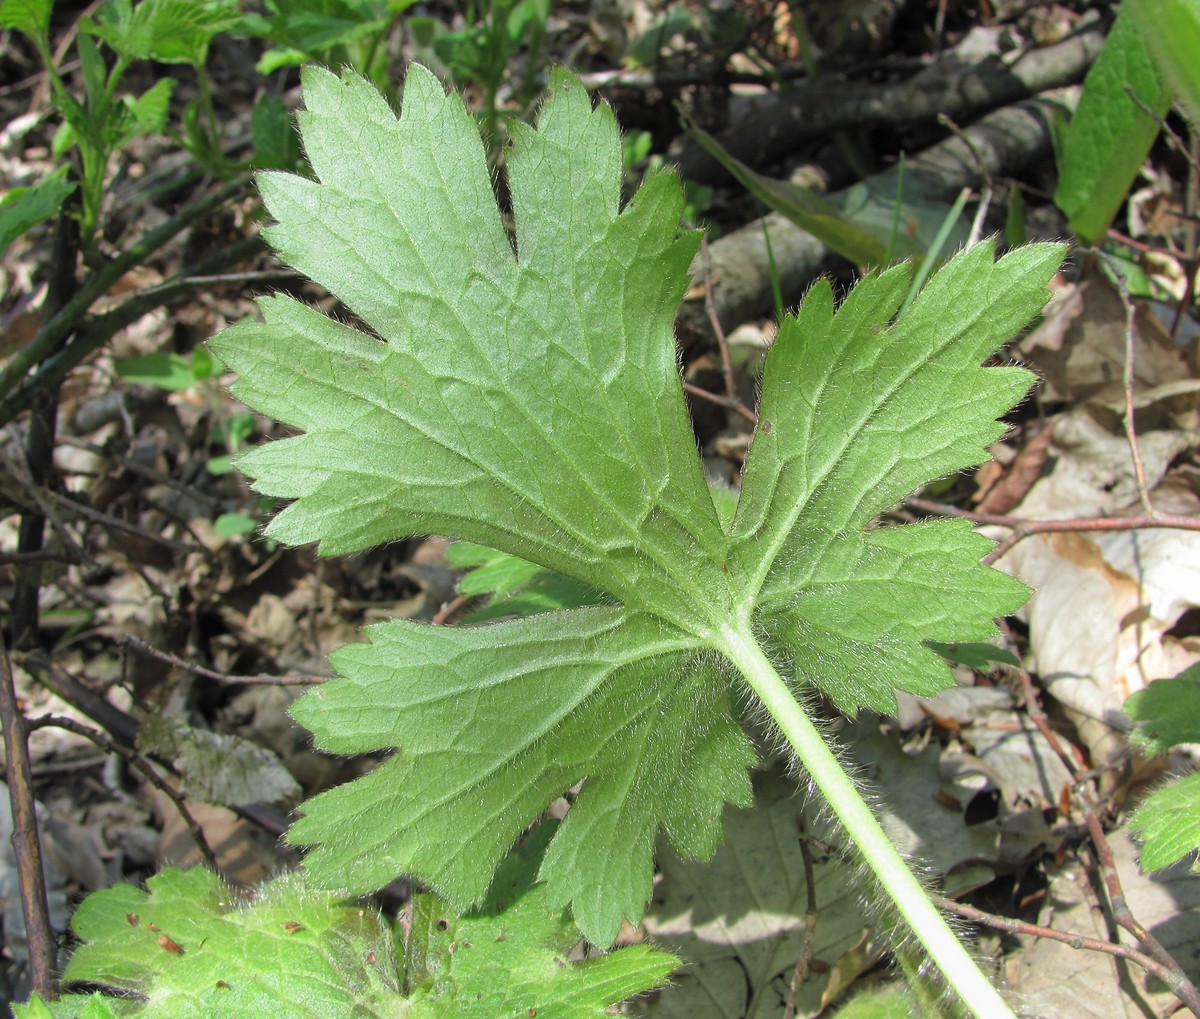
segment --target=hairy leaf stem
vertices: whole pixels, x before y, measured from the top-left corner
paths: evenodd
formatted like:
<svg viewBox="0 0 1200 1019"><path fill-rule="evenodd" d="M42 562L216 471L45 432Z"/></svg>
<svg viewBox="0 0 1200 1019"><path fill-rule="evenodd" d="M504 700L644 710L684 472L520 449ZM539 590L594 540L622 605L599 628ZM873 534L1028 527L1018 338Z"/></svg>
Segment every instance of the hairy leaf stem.
<svg viewBox="0 0 1200 1019"><path fill-rule="evenodd" d="M910 928L964 1004L977 1019L1013 1019L1013 1013L970 956L887 835L854 782L755 639L746 631L726 624L719 633L726 652L762 702L848 834Z"/></svg>

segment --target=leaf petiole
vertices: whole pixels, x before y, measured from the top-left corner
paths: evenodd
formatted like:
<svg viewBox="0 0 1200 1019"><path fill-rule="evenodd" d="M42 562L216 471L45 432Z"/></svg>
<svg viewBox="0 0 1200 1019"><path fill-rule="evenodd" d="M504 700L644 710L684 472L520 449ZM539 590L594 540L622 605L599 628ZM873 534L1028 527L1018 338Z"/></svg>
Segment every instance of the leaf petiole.
<svg viewBox="0 0 1200 1019"><path fill-rule="evenodd" d="M745 629L726 624L717 636L726 654L762 702L828 804L898 910L941 973L976 1019L1013 1019L1013 1013L970 956L887 835L854 782L752 634Z"/></svg>

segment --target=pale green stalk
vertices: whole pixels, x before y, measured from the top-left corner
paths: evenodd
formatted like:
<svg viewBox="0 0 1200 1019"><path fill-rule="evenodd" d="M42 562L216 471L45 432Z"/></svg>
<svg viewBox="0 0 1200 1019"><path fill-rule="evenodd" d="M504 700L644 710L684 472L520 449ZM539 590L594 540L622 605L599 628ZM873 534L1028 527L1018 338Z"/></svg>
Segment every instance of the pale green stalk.
<svg viewBox="0 0 1200 1019"><path fill-rule="evenodd" d="M1013 1013L978 967L927 894L820 733L748 630L726 625L718 635L726 651L777 724L811 778L912 931L966 1007L979 1019L1014 1019Z"/></svg>

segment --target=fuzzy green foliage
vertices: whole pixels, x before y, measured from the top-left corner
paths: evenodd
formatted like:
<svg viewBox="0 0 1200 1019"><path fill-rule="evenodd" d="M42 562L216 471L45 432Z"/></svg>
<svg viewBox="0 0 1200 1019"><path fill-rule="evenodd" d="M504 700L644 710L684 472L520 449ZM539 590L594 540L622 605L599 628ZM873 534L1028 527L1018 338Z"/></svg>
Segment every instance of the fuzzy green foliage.
<svg viewBox="0 0 1200 1019"><path fill-rule="evenodd" d="M293 501L268 527L270 537L340 555L422 532L464 538L552 570L596 592L604 603L477 626L439 627L395 619L331 656L339 677L304 696L292 711L324 750L347 754L399 749L367 776L308 800L290 834L316 882L368 892L410 872L461 907L481 899L506 849L555 797L584 782L538 871L551 904L569 907L591 941L610 944L623 918L637 919L650 896L654 839L660 829L681 854L709 858L720 841L723 803L747 804L753 751L730 705L739 649L757 640L780 669L848 711L893 708L895 688L930 694L952 682L947 666L924 642L978 642L1026 598L1022 585L978 563L990 544L959 521L874 529L873 517L925 482L980 462L1032 378L1021 368L979 366L1039 311L1062 248L1034 245L996 261L988 243L953 258L901 315L911 276L905 266L865 278L836 310L831 286L819 283L783 325L765 366L760 421L733 516L714 506L685 407L672 327L699 236L678 230L684 193L673 174L655 175L621 208L621 141L611 110L594 104L576 77L556 71L537 128L514 124L505 163L516 237L507 235L476 127L460 99L419 66L409 68L400 118L365 80L306 69L300 129L315 179L268 172L259 182L274 224L266 233L284 260L335 293L371 333L337 321L282 295L260 301L264 321L239 323L212 345L238 376L236 396L302 433L251 451L237 462L263 494Z"/></svg>
<svg viewBox="0 0 1200 1019"><path fill-rule="evenodd" d="M540 830L502 863L485 901L475 913L460 917L435 895L416 896L404 945L377 911L333 893L310 890L299 873L269 881L248 901L207 870L167 870L150 879L146 891L124 885L93 894L80 906L71 926L83 943L71 957L63 982L98 984L122 995L69 994L50 1005L37 999L15 1010L17 1019L118 1019L131 1016L170 1019L271 1019L277 1016L360 1019L497 1019L538 1015L565 1019L599 1019L610 1005L663 984L679 961L672 955L641 944L579 962L566 962L579 937L567 916L547 903L545 889L533 883L552 825Z"/></svg>
<svg viewBox="0 0 1200 1019"><path fill-rule="evenodd" d="M1157 680L1126 698L1125 709L1135 723L1129 739L1150 754L1162 754L1181 744L1200 743L1200 666L1193 666L1173 678ZM1171 864L1200 848L1200 772L1193 772L1165 785L1151 794L1130 817L1130 828L1141 835L1143 842L1141 862L1145 869L1154 870Z"/></svg>

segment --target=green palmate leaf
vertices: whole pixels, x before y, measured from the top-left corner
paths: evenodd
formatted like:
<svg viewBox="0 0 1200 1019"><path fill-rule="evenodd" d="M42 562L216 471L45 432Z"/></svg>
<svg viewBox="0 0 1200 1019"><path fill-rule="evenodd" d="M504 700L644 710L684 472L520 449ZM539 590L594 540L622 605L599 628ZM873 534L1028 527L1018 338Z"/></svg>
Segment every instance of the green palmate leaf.
<svg viewBox="0 0 1200 1019"><path fill-rule="evenodd" d="M49 22L52 8L52 0L0 0L0 28L18 30L42 47L48 47Z"/></svg>
<svg viewBox="0 0 1200 1019"><path fill-rule="evenodd" d="M399 620L370 628L370 643L345 647L331 659L341 676L300 699L293 711L324 749L346 754L400 748L371 774L307 802L289 840L314 847L305 864L319 881L365 891L412 872L457 904L480 900L504 851L556 796L584 781L539 870L551 903L570 906L585 935L608 944L623 917L639 917L650 894L653 844L660 828L681 854L709 857L720 841L723 803L748 804L752 749L731 707L731 686L749 653L761 678L764 646L777 666L830 696L844 711L894 706L894 687L930 693L952 682L946 664L922 643L983 641L1026 594L1019 584L977 562L989 545L960 521L868 530L874 516L926 481L978 462L1031 379L1022 369L978 366L1039 310L1062 249L1032 246L994 262L990 244L955 257L897 319L911 277L906 266L867 278L836 312L830 287L820 283L782 328L765 366L761 420L733 516L708 491L683 398L671 327L699 238L678 231L683 191L672 174L655 176L621 209L621 145L614 118L571 75L556 71L537 129L515 124L506 162L516 238L506 235L478 133L462 102L416 65L409 72L400 119L364 80L308 68L300 130L316 180L269 172L259 182L275 224L267 234L284 259L335 293L375 334L347 327L285 296L260 301L264 322L243 322L214 340L214 350L240 375L235 394L304 433L254 450L237 461L264 494L294 500L266 531L286 543L318 542L323 554L345 553L415 533L446 533L519 557L595 590L604 603L475 627L445 628Z"/></svg>
<svg viewBox="0 0 1200 1019"><path fill-rule="evenodd" d="M400 991L400 969L389 925L375 912L332 893L309 890L295 874L265 884L252 902L239 902L238 894L209 871L198 868L189 871L167 870L149 879L146 891L124 884L88 896L73 916L71 929L83 943L75 950L62 977L66 984L82 982L140 995L141 999L109 1000L115 1014L203 1018L252 1016L394 1016ZM51 1006L55 1015L79 1015L89 999L79 996Z"/></svg>
<svg viewBox="0 0 1200 1019"><path fill-rule="evenodd" d="M236 0L143 0L135 5L131 0L110 0L99 10L95 23L89 20L80 23L82 28L102 39L125 60L149 59L164 63L184 63L199 67L206 62L208 47L214 35L238 23Z"/></svg>
<svg viewBox="0 0 1200 1019"><path fill-rule="evenodd" d="M533 883L552 826L547 826L502 863L485 901L476 913L459 917L435 895L417 895L406 945L396 945L393 928L374 910L306 886L298 873L274 880L247 901L206 870L168 870L149 880L147 891L122 885L90 895L77 912L71 927L83 943L73 954L63 980L98 985L124 996L69 994L49 1005L36 998L16 1011L24 1019L112 1019L137 1016L155 1019L273 1019L278 1016L324 1019L436 1019L484 1019L536 1015L567 1019L600 1019L613 1004L663 984L679 959L641 944L581 962L564 963L579 938L568 918L547 903L545 889Z"/></svg>
<svg viewBox="0 0 1200 1019"><path fill-rule="evenodd" d="M612 608L591 608L455 630L395 622L370 628L371 644L344 646L331 659L341 675L354 677L296 707L297 718L319 733L322 748L348 754L369 747L405 748L355 784L309 802L289 837L299 843L322 841L306 865L355 888L375 889L406 870L416 873L456 902L479 897L507 846L551 801L585 776L589 779L541 866L553 902L572 902L582 930L597 943L611 943L622 917L639 917L650 894L654 837L660 825L684 855L710 856L719 841L721 803L748 801L747 767L754 759L729 709L724 683L716 670L694 659L680 635L655 616Z"/></svg>

